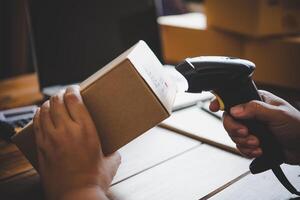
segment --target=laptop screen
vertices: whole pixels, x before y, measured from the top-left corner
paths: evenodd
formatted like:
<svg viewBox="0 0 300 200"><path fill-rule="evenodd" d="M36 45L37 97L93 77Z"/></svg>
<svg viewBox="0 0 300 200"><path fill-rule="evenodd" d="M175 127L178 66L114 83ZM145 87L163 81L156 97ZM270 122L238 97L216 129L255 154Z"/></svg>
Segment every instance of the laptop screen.
<svg viewBox="0 0 300 200"><path fill-rule="evenodd" d="M128 0L124 1L114 0L105 1L99 0L56 0L48 1L30 0L30 6L31 24L34 41L35 51L41 88L57 85L63 85L81 82L93 73L98 70L114 58L140 40L144 40L160 59L160 44L155 4L153 0Z"/></svg>

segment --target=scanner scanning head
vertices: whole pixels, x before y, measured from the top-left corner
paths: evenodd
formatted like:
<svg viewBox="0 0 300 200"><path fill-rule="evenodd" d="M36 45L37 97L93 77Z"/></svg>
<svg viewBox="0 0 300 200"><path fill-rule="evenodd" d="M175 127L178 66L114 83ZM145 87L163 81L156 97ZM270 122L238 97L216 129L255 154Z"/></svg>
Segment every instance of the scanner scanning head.
<svg viewBox="0 0 300 200"><path fill-rule="evenodd" d="M176 69L178 71L185 77L188 82L189 86L187 92L197 93L205 91L217 90L224 87L230 87L250 79L255 68L255 64L247 60L229 57L209 56L201 56L203 57L189 58L185 59L182 63L177 66Z"/></svg>

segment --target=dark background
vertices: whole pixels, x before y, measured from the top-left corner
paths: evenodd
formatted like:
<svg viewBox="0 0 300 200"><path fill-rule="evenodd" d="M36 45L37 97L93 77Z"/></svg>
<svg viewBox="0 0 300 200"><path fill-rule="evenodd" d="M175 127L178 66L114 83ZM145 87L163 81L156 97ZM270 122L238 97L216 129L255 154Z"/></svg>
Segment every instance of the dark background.
<svg viewBox="0 0 300 200"><path fill-rule="evenodd" d="M125 50L134 44L139 40L145 40L158 57L160 54L160 43L159 39L158 26L156 22L156 9L153 0L128 0L124 1L114 0L107 1L97 0L57 0L47 1L31 0L29 4L32 22L32 28L34 36L38 66L41 80L40 81L42 87L58 84L68 84L81 81L102 67Z"/></svg>
<svg viewBox="0 0 300 200"><path fill-rule="evenodd" d="M1 0L0 3L0 79L10 77L16 75L33 71L33 67L29 58L28 39L28 33L27 26L25 18L25 9L26 0Z"/></svg>
<svg viewBox="0 0 300 200"><path fill-rule="evenodd" d="M36 59L40 75L42 87L57 84L66 84L81 81L100 68L141 39L145 40L158 57L161 58L160 42L159 35L158 26L156 22L157 12L154 0L127 0L123 1L115 0L106 1L98 0L54 0L50 1L30 0L2 0L0 4L0 78L7 78L16 75L34 71L34 66L29 37L31 33L34 39L34 44ZM29 13L31 26L28 27L28 23L26 20L26 13Z"/></svg>

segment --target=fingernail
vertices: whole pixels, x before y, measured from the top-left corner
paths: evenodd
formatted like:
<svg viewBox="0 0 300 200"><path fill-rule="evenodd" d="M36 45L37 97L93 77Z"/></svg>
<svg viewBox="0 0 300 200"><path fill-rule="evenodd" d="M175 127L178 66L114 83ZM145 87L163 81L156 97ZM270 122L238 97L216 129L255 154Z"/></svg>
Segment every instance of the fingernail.
<svg viewBox="0 0 300 200"><path fill-rule="evenodd" d="M36 109L35 116L39 114L40 110L40 107L39 107Z"/></svg>
<svg viewBox="0 0 300 200"><path fill-rule="evenodd" d="M243 106L240 105L236 105L238 106L232 107L230 111L232 115L239 115L240 114L244 111Z"/></svg>
<svg viewBox="0 0 300 200"><path fill-rule="evenodd" d="M252 153L256 155L258 155L262 154L262 150L261 149L257 149L252 152Z"/></svg>
<svg viewBox="0 0 300 200"><path fill-rule="evenodd" d="M242 136L248 135L246 134L248 133L247 129L241 128L243 129L239 129L237 132Z"/></svg>
<svg viewBox="0 0 300 200"><path fill-rule="evenodd" d="M250 145L256 145L257 143L257 141L253 139L251 139L247 141L247 144Z"/></svg>

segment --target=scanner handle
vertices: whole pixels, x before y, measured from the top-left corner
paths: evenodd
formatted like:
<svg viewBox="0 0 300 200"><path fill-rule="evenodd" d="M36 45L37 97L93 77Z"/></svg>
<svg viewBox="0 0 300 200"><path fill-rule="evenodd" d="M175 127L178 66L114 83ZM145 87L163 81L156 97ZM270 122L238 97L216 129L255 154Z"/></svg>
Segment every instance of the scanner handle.
<svg viewBox="0 0 300 200"><path fill-rule="evenodd" d="M260 143L261 149L262 147L263 155L255 159L250 165L250 169L251 173L256 174L273 168L278 166L284 162L284 155L281 146L274 136L263 122L253 119L249 119L245 120L235 119L245 125L249 130L250 133L255 135L259 139ZM230 114L230 108L236 105L246 103L253 100L263 101L259 94L255 84L251 78L236 85L214 91L222 100L225 107L225 111Z"/></svg>

